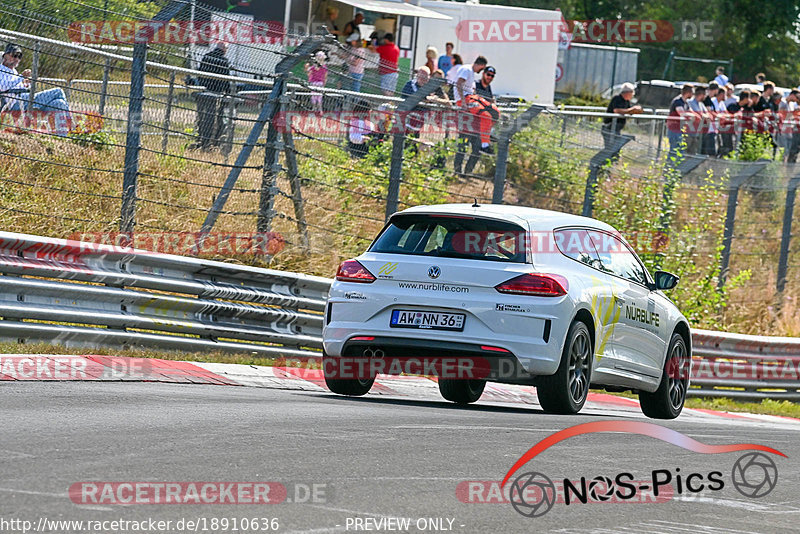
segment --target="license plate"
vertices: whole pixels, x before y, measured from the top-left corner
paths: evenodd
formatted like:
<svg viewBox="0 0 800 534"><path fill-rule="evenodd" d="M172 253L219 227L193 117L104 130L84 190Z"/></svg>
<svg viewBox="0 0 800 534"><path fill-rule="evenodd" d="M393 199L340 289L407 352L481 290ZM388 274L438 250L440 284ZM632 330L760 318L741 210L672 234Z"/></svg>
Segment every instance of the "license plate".
<svg viewBox="0 0 800 534"><path fill-rule="evenodd" d="M463 331L465 318L465 314L413 310L393 310L390 322L390 327L399 328L433 329L442 330Z"/></svg>

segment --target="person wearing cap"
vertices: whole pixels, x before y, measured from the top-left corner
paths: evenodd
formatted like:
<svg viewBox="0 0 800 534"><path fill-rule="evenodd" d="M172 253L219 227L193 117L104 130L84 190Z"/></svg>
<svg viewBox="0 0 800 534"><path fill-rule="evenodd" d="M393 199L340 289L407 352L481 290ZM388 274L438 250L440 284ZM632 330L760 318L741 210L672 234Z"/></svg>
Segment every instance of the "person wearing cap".
<svg viewBox="0 0 800 534"><path fill-rule="evenodd" d="M0 98L2 102L2 109L9 111L27 111L30 98L30 78L32 73L30 69L26 69L20 74L17 70L23 55L22 49L17 45L10 43L5 48L0 66ZM57 135L65 136L68 132L68 126L70 119L70 109L62 88L52 88L34 94L32 109L37 111L58 112L66 112L65 120L56 120L56 131Z"/></svg>
<svg viewBox="0 0 800 534"><path fill-rule="evenodd" d="M353 33L345 38L348 45L346 52L346 61L348 68L348 77L350 80L350 90L354 92L360 92L364 73L366 54L366 49L362 46L363 44L358 33Z"/></svg>
<svg viewBox="0 0 800 534"><path fill-rule="evenodd" d="M631 83L627 82L622 85L621 92L612 98L605 113L610 114L614 113L622 116L642 113L642 109L640 105L632 106L630 102L635 92L635 86ZM624 118L610 117L604 117L601 131L604 141L605 148L609 149L614 146L616 141L625 125L626 120Z"/></svg>
<svg viewBox="0 0 800 534"><path fill-rule="evenodd" d="M475 89L475 93L485 97L486 98L493 101L495 100L492 91L491 84L496 74L496 69L492 66L487 66L482 72L481 79L476 82Z"/></svg>

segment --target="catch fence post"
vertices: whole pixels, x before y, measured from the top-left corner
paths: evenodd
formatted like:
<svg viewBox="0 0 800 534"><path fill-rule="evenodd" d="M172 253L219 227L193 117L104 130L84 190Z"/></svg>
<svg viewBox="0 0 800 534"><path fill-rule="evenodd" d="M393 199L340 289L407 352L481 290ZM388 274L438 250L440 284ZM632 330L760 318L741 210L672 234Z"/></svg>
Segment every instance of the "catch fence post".
<svg viewBox="0 0 800 534"><path fill-rule="evenodd" d="M500 131L497 146L497 157L494 180L492 204L502 204L507 172L508 158L511 138L523 128L529 124L531 120L541 113L546 108L542 105L534 104L518 116L511 119Z"/></svg>
<svg viewBox="0 0 800 534"><path fill-rule="evenodd" d="M398 105L394 129L388 188L387 193L385 215L386 220L398 210L400 185L402 181L402 169L405 139L405 123L406 115L413 110L429 95L444 84L446 80L442 78L431 78L426 84L418 89L416 93L410 95Z"/></svg>

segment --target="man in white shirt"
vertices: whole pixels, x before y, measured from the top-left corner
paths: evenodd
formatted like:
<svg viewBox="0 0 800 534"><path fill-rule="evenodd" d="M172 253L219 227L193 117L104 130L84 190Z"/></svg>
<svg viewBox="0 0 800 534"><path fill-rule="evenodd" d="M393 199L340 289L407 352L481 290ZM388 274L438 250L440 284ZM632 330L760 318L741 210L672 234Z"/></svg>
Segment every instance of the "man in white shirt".
<svg viewBox="0 0 800 534"><path fill-rule="evenodd" d="M30 98L30 83L31 69L26 69L21 74L16 70L21 61L23 52L19 46L12 44L8 44L3 54L0 66L0 96L3 102L3 108L8 111L27 111ZM55 121L57 135L65 136L68 132L70 119L69 114L70 110L64 92L60 87L34 93L33 110L52 112L63 112L66 116L58 117Z"/></svg>
<svg viewBox="0 0 800 534"><path fill-rule="evenodd" d="M718 85L720 87L724 87L728 83L729 79L724 73L724 67L718 66L716 69L716 76L714 80Z"/></svg>
<svg viewBox="0 0 800 534"><path fill-rule="evenodd" d="M464 107L466 106L465 96L475 93L475 74L479 73L485 68L488 63L487 59L483 56L478 56L472 65L462 65L458 66L456 81L454 89L454 95L457 105Z"/></svg>
<svg viewBox="0 0 800 534"><path fill-rule="evenodd" d="M713 109L709 110L714 115L715 119L711 126L710 133L718 134L718 148L714 154L721 157L733 151L733 146L731 130L728 119L728 112L726 102L726 91L725 87L721 85L718 89L716 95L712 96L711 100Z"/></svg>

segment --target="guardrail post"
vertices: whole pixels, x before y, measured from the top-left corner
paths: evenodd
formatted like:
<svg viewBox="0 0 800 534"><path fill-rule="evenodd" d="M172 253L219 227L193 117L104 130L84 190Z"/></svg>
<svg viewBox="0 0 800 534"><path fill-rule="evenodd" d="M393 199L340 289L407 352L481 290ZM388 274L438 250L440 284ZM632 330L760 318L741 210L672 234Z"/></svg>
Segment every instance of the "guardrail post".
<svg viewBox="0 0 800 534"><path fill-rule="evenodd" d="M623 134L617 134L613 133L612 142L608 148L604 148L592 157L590 161L590 171L586 182L584 200L582 208L582 216L591 217L593 211L595 196L595 192L597 184L599 171L607 161L615 159L623 147L629 142L634 139L634 136Z"/></svg>
<svg viewBox="0 0 800 534"><path fill-rule="evenodd" d="M38 78L38 74L40 57L40 51L41 45L39 41L35 41L34 45L31 72L32 72L30 80L29 93L29 100L27 108L28 112L33 112L34 99L36 91L36 83Z"/></svg>
<svg viewBox="0 0 800 534"><path fill-rule="evenodd" d="M720 267L718 281L718 289L723 289L728 273L735 220L736 208L738 204L738 194L741 186L750 178L764 168L768 161L758 161L745 167L742 172L730 180L728 191L728 199L723 234L723 246L720 258Z"/></svg>
<svg viewBox="0 0 800 534"><path fill-rule="evenodd" d="M405 120L407 115L429 95L444 84L446 80L442 78L431 78L424 86L419 88L416 93L410 95L398 106L394 128L391 162L385 214L386 220L398 210L400 184L402 180L402 169L405 138Z"/></svg>
<svg viewBox="0 0 800 534"><path fill-rule="evenodd" d="M541 113L546 107L536 104L534 104L521 114L514 118L503 128L500 131L497 144L497 157L495 171L492 202L494 204L502 204L507 172L507 167L509 151L509 147L511 139L517 132L529 124L531 120Z"/></svg>
<svg viewBox="0 0 800 534"><path fill-rule="evenodd" d="M304 213L304 204L302 196L301 186L293 137L290 129L291 125L287 125L287 129L283 132L284 148L284 152L287 164L288 175L290 184L296 222L301 241L302 248L309 249L309 242L306 219Z"/></svg>
<svg viewBox="0 0 800 534"><path fill-rule="evenodd" d="M258 116L250 133L240 151L234 164L202 225L197 241L197 247L201 247L206 237L213 227L237 181L242 169L249 158L267 122L271 124L280 107L279 99L284 90L287 76L291 69L308 56L311 52L322 44L323 40L320 36L312 36L307 38L297 47L292 55L286 57L279 62L275 70L275 83ZM259 213L259 221L261 221L261 213Z"/></svg>
<svg viewBox="0 0 800 534"><path fill-rule="evenodd" d="M560 139L559 146L562 147L564 146L566 131L567 116L566 115L562 115L561 128L561 135Z"/></svg>
<svg viewBox="0 0 800 534"><path fill-rule="evenodd" d="M170 71L169 83L163 126L161 150L166 153L168 142L169 132L171 125L172 102L174 94L175 71Z"/></svg>
<svg viewBox="0 0 800 534"><path fill-rule="evenodd" d="M785 287L788 264L788 258L790 246L792 223L795 199L797 189L800 182L800 174L791 177L788 184L786 196L780 248L780 252L777 276L777 292L779 295L783 293ZM779 306L781 302L779 299Z"/></svg>
<svg viewBox="0 0 800 534"><path fill-rule="evenodd" d="M111 67L111 59L107 58L105 62L101 87L100 100L98 110L99 115L104 116L107 99L108 87L109 80Z"/></svg>

